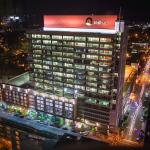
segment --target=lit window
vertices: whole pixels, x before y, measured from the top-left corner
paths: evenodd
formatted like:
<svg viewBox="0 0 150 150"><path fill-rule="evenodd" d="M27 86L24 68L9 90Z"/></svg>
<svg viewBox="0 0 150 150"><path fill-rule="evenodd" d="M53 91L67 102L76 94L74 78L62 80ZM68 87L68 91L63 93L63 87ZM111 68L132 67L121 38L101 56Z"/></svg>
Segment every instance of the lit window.
<svg viewBox="0 0 150 150"><path fill-rule="evenodd" d="M86 37L80 37L76 36L75 39L77 41L85 41L86 39Z"/></svg>
<svg viewBox="0 0 150 150"><path fill-rule="evenodd" d="M43 40L43 44L51 44L51 40Z"/></svg>
<svg viewBox="0 0 150 150"><path fill-rule="evenodd" d="M93 48L99 48L99 44L95 43L87 43L87 46Z"/></svg>
<svg viewBox="0 0 150 150"><path fill-rule="evenodd" d="M87 58L91 59L98 60L98 55L87 55Z"/></svg>
<svg viewBox="0 0 150 150"><path fill-rule="evenodd" d="M42 35L42 39L50 39L50 35Z"/></svg>
<svg viewBox="0 0 150 150"><path fill-rule="evenodd" d="M95 37L88 37L88 41L95 42L99 42L99 38Z"/></svg>
<svg viewBox="0 0 150 150"><path fill-rule="evenodd" d="M113 48L113 45L111 44L100 44L100 48Z"/></svg>
<svg viewBox="0 0 150 150"><path fill-rule="evenodd" d="M94 49L88 49L88 52L91 53L98 54L98 50Z"/></svg>
<svg viewBox="0 0 150 150"><path fill-rule="evenodd" d="M41 41L42 40L38 40L34 39L33 38L32 43L37 43L38 44L39 43L40 45Z"/></svg>
<svg viewBox="0 0 150 150"><path fill-rule="evenodd" d="M57 39L61 40L62 38L62 36L58 35L52 35L52 39Z"/></svg>
<svg viewBox="0 0 150 150"><path fill-rule="evenodd" d="M52 41L52 44L55 45L62 45L62 42L60 41Z"/></svg>
<svg viewBox="0 0 150 150"><path fill-rule="evenodd" d="M74 37L72 36L63 36L63 40L74 40Z"/></svg>
<svg viewBox="0 0 150 150"><path fill-rule="evenodd" d="M84 47L85 47L85 43L77 42L75 42L75 46Z"/></svg>
<svg viewBox="0 0 150 150"><path fill-rule="evenodd" d="M100 38L100 42L111 42L113 40L110 38Z"/></svg>
<svg viewBox="0 0 150 150"><path fill-rule="evenodd" d="M41 35L39 34L32 34L32 38L41 38Z"/></svg>

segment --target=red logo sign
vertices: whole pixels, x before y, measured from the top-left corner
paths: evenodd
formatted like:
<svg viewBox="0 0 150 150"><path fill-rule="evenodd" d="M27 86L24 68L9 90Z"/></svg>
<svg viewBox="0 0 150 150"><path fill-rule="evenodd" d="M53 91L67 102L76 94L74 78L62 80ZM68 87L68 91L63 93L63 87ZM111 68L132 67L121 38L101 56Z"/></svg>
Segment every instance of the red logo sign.
<svg viewBox="0 0 150 150"><path fill-rule="evenodd" d="M104 15L104 16L99 15L91 16L84 15L80 16L76 15L54 15L50 16L44 16L44 27L51 28L80 28L103 29L114 29L115 27L115 23L117 19L117 16Z"/></svg>

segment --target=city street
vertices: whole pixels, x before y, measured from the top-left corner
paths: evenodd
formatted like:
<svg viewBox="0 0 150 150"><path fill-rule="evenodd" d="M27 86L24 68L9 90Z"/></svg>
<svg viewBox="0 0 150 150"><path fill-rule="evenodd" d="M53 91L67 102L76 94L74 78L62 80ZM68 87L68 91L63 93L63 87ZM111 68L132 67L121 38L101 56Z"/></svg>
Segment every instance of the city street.
<svg viewBox="0 0 150 150"><path fill-rule="evenodd" d="M141 120L143 108L142 107L142 97L144 93L145 87L145 85L149 79L149 75L148 74L150 66L150 60L148 60L147 64L146 64L143 72L138 76L134 85L133 92L131 93L132 95L128 98L130 98L129 101L131 102L129 102L127 107L129 112L129 123L125 132L125 139L129 140L136 141L139 135L140 130L143 130L145 125L143 120ZM138 90L139 90L140 88L140 92L135 91ZM137 81L139 81L138 85L137 82ZM133 97L133 93L135 94Z"/></svg>

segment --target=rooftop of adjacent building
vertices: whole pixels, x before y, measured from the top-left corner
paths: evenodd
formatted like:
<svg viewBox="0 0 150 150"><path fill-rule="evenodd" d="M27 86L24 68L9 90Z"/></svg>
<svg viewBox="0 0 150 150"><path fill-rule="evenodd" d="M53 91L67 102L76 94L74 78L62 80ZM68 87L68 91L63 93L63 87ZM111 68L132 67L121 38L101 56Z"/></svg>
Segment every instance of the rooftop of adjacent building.
<svg viewBox="0 0 150 150"><path fill-rule="evenodd" d="M20 87L26 84L29 84L29 72L26 72L24 73L13 78L12 78L5 83L8 84L16 86L20 86Z"/></svg>
<svg viewBox="0 0 150 150"><path fill-rule="evenodd" d="M31 83L29 79L29 72L25 72L25 73L19 75L14 77L15 78L12 78L8 80L3 84L5 84L18 87L26 89L33 89L33 85Z"/></svg>

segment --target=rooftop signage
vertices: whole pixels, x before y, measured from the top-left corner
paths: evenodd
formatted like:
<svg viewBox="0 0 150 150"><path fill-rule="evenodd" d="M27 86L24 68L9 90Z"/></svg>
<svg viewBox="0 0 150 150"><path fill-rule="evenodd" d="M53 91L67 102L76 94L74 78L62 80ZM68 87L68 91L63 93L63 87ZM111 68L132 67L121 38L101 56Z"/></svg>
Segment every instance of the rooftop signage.
<svg viewBox="0 0 150 150"><path fill-rule="evenodd" d="M47 28L71 28L88 29L115 29L115 23L117 19L117 16L111 15L94 15L90 16L86 15L45 15L44 18L44 27Z"/></svg>

